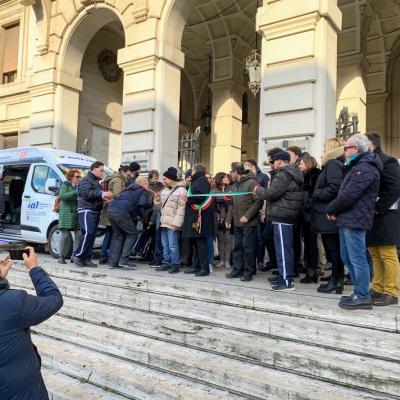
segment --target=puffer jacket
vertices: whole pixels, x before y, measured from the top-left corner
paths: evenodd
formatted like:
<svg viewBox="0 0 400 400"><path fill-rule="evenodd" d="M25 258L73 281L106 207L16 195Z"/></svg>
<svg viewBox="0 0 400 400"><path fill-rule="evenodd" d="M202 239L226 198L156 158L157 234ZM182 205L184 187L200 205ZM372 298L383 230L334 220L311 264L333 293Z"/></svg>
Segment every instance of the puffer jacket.
<svg viewBox="0 0 400 400"><path fill-rule="evenodd" d="M97 177L90 171L89 171L87 175L82 179L78 186L78 210L89 210L99 212L102 210L103 206L102 191L101 186Z"/></svg>
<svg viewBox="0 0 400 400"><path fill-rule="evenodd" d="M380 174L383 169L382 163L378 155L373 153L362 153L347 166L344 166L347 170L339 191L337 198L330 203L327 208L327 214L337 216L336 224L340 228L346 228L367 230L371 230L373 225L375 206L378 196L380 181Z"/></svg>
<svg viewBox="0 0 400 400"><path fill-rule="evenodd" d="M303 185L304 179L302 174L294 165L287 165L277 170L272 179L270 185L267 189L260 187L256 189L256 195L261 199L267 201L267 217L269 221L293 224L299 219L304 206L304 198Z"/></svg>
<svg viewBox="0 0 400 400"><path fill-rule="evenodd" d="M160 222L160 226L163 228L173 229L173 227L182 228L184 222L185 210L186 203L182 198L187 196L187 191L185 187L185 183L181 181L176 183L175 187L166 187L162 190L160 195L161 199L159 202L155 202L155 207L160 210L161 214Z"/></svg>
<svg viewBox="0 0 400 400"><path fill-rule="evenodd" d="M246 194L248 195L232 196L232 200L229 206L226 221L227 224L234 224L235 227L256 226L259 224L259 211L264 203L252 194ZM242 176L239 181L234 182L232 186L232 192L253 192L258 183L257 184L256 176L251 172L250 172ZM243 224L239 221L243 216L247 218L249 222Z"/></svg>

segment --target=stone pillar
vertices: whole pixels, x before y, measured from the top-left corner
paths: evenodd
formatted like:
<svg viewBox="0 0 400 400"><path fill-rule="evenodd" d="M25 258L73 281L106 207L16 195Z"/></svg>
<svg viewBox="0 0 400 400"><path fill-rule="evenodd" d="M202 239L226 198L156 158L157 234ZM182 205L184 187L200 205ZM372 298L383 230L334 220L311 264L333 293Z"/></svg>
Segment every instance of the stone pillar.
<svg viewBox="0 0 400 400"><path fill-rule="evenodd" d="M380 134L382 138L382 143L385 151L390 152L391 150L391 144L388 139L387 130L387 118L388 104L387 104L389 96L388 93L378 93L374 94L369 94L367 97L367 108L368 110L366 118L366 132L374 132ZM396 117L398 114L396 112ZM394 123L391 121L392 125Z"/></svg>
<svg viewBox="0 0 400 400"><path fill-rule="evenodd" d="M238 83L232 80L228 80L211 84L212 96L212 120L210 158L210 170L212 174L223 171L229 171L230 164L235 161L241 161L242 114L242 98L244 90Z"/></svg>
<svg viewBox="0 0 400 400"><path fill-rule="evenodd" d="M166 44L154 40L150 40L120 50L118 56L119 65L124 71L124 84L122 156L122 162L126 163L135 160L142 163L144 168L157 169L162 172L171 166L177 166L178 162L179 127L180 72L184 65L184 54Z"/></svg>
<svg viewBox="0 0 400 400"><path fill-rule="evenodd" d="M339 57L338 62L337 103L336 116L338 117L340 112L344 107L348 107L349 113L352 114L354 113L358 115L359 123L359 130L362 134L366 132L367 121L366 104L367 98L366 85L364 77L365 73L368 69L368 63L364 56L360 55L352 55L354 56Z"/></svg>
<svg viewBox="0 0 400 400"><path fill-rule="evenodd" d="M341 13L335 0L309 0L305 1L291 0L266 0L263 7L258 9L257 18L257 26L262 35L262 76L261 93L259 161L261 165L266 159L266 150L271 147L295 144L300 145L309 151L318 159L321 155L324 141L328 138L335 136L336 122L337 38L341 26Z"/></svg>
<svg viewBox="0 0 400 400"><path fill-rule="evenodd" d="M82 80L72 76L62 71L57 71L53 70L52 73L35 73L33 77L31 86L29 87L32 96L28 143L33 146L41 146L55 148L72 151L76 151L76 145L78 118L79 93L82 89Z"/></svg>

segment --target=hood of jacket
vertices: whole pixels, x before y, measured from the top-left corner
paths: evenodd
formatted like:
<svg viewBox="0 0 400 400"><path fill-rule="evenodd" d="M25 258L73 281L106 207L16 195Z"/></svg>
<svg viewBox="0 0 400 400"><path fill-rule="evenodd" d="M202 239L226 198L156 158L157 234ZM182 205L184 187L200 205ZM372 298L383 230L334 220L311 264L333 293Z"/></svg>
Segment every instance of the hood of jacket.
<svg viewBox="0 0 400 400"><path fill-rule="evenodd" d="M296 183L297 185L302 186L304 181L304 179L303 174L299 171L295 165L287 165L283 167L282 166L281 170L284 171L291 176Z"/></svg>
<svg viewBox="0 0 400 400"><path fill-rule="evenodd" d="M256 175L252 172L248 171L246 174L241 176L239 181L238 182L238 183L242 183L248 180L253 179L253 180L256 179Z"/></svg>
<svg viewBox="0 0 400 400"><path fill-rule="evenodd" d="M325 166L327 162L333 159L343 158L344 149L344 145L329 151L324 154L321 161L321 165L322 167Z"/></svg>
<svg viewBox="0 0 400 400"><path fill-rule="evenodd" d="M381 160L378 154L370 152L366 152L368 153L362 153L359 158L351 162L350 166L352 166L359 163L368 163L375 166L381 174L383 170L383 165Z"/></svg>
<svg viewBox="0 0 400 400"><path fill-rule="evenodd" d="M104 179L105 184L106 183L109 183L112 179L117 178L121 179L124 183L125 182L125 178L119 173L118 172L114 172L114 173Z"/></svg>

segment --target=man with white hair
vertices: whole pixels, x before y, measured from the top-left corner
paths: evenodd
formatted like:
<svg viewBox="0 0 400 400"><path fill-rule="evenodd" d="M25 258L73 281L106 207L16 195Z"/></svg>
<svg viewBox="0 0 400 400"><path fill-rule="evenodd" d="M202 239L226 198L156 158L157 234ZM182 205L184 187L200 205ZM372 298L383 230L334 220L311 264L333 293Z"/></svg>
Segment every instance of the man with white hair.
<svg viewBox="0 0 400 400"><path fill-rule="evenodd" d="M339 229L341 258L348 269L354 286L354 294L350 296L343 296L339 303L340 307L348 309L372 309L371 295L369 288L370 270L366 255L366 232L372 229L374 218L375 205L379 190L380 180L380 174L383 169L382 163L378 155L371 152L370 142L364 134L356 134L348 139L344 146L345 166L345 175L336 199L331 202L327 208L328 219L335 220Z"/></svg>

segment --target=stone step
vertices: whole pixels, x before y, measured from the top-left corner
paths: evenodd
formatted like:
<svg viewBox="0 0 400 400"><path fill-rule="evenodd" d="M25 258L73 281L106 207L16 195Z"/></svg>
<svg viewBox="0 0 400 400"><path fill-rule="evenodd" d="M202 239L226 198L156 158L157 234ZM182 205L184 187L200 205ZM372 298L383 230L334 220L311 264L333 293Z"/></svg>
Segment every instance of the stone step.
<svg viewBox="0 0 400 400"><path fill-rule="evenodd" d="M226 342L221 343L232 347L219 354L208 350L209 343L200 343L199 349L185 347L185 343L178 344L167 342L80 321L76 321L59 316L56 316L51 320L33 329L37 332L90 349L124 358L155 368L160 368L166 372L181 375L191 379L196 379L237 392L249 393L253 390L253 395L260 397L263 392L263 387L269 368L274 368L347 386L389 394L396 395L400 386L400 363L392 363L325 349L320 349L307 345L263 337L252 337L246 334L236 334L236 341L232 337ZM218 341L218 337L210 336L208 342ZM237 360L238 351L246 355ZM240 369L245 369L246 374L237 374ZM220 374L219 365L223 365L223 375ZM228 336L230 332L226 330L224 335ZM247 362L256 360L257 364ZM259 381L253 378L259 376ZM256 354L255 360L251 359ZM179 329L178 323L175 328Z"/></svg>
<svg viewBox="0 0 400 400"><path fill-rule="evenodd" d="M223 361L213 366L213 371L226 386L237 387L239 391L228 391L209 382L205 386L200 382L163 372L146 367L151 361L144 358L142 365L83 348L76 345L35 334L33 338L40 351L45 366L103 387L108 388L120 395L143 400L186 399L197 400L231 399L229 400L249 399L293 400L297 399L308 400L321 399L328 400L347 399L345 400L389 399L381 396L319 381L280 371L269 370L261 367L251 368L245 363L240 363L235 373L236 379L231 376L227 370L228 366ZM204 376L204 369L208 366L202 363L189 365L191 360L185 360L187 367L200 377ZM241 386L237 379L243 383L243 376L256 385ZM176 355L170 352L169 356L170 364L177 360Z"/></svg>
<svg viewBox="0 0 400 400"><path fill-rule="evenodd" d="M183 321L194 326L194 330L201 332L196 324L206 324L206 332L209 326L217 326L226 329L294 341L380 359L392 361L400 361L400 349L397 343L400 338L398 334L385 331L340 324L333 320L327 321L305 318L294 313L289 315L222 304L205 302L201 300L171 296L156 293L137 291L127 288L103 286L98 284L61 278L55 278L66 301L70 301L70 305L60 311L71 317L90 320L97 323L105 323L123 329L129 329L136 332L141 333L140 324L136 323L143 313L154 315L157 318L169 317L179 324ZM20 287L31 288L32 285L26 273L17 273L13 272L12 282ZM95 303L111 306L104 312L99 312L101 306ZM165 331L164 336L169 336L168 329L156 329L161 333ZM125 318L120 318L120 313L126 313ZM187 337L194 338L193 333L188 333ZM118 306L117 310L111 307ZM358 314L352 314L356 318ZM150 316L145 319L149 320Z"/></svg>
<svg viewBox="0 0 400 400"><path fill-rule="evenodd" d="M195 281L180 274L170 277L165 274L160 276L151 274L145 271L128 271L132 274L126 275L127 271L111 271L111 274L81 269L71 266L61 267L45 263L46 271L61 285L68 285L69 281L74 283L75 288L70 295L79 290L81 284L94 290L95 284L115 288L107 291L110 297L116 288L133 292L142 299L146 298L145 294L155 294L219 304L268 312L272 314L294 315L300 317L322 321L329 321L343 325L366 327L373 329L400 333L400 306L392 306L370 311L354 312L342 309L337 306L338 297L314 295L293 292L289 293L277 293L268 289L250 288L222 282L214 283L211 278ZM28 277L22 266L18 264L12 272L10 279Z"/></svg>
<svg viewBox="0 0 400 400"><path fill-rule="evenodd" d="M80 399L85 400L126 400L127 397L118 395L106 390L84 382L66 375L47 368L42 368L42 373L49 395L49 400L76 400Z"/></svg>

